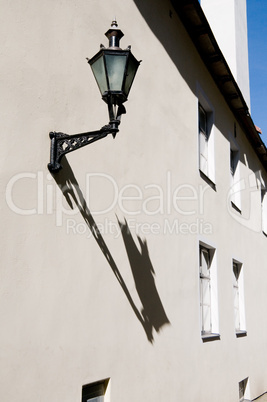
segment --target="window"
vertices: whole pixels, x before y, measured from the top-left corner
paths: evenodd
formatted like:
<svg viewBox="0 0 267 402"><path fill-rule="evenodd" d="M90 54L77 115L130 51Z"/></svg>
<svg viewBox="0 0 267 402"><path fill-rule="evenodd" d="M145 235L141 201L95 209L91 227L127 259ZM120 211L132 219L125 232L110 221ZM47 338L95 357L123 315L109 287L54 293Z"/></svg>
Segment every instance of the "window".
<svg viewBox="0 0 267 402"><path fill-rule="evenodd" d="M199 267L200 289L200 312L201 330L201 334L203 341L211 340L220 339L220 335L218 333L218 313L217 290L217 274L215 260L215 249L203 244L200 244L199 249Z"/></svg>
<svg viewBox="0 0 267 402"><path fill-rule="evenodd" d="M267 235L267 194L265 186L261 186L261 206L262 212L261 210L262 222L262 230L265 235Z"/></svg>
<svg viewBox="0 0 267 402"><path fill-rule="evenodd" d="M247 401L249 402L251 400L250 398L249 383L248 378L245 379L239 382L239 402L243 402Z"/></svg>
<svg viewBox="0 0 267 402"><path fill-rule="evenodd" d="M232 176L234 176L235 175L238 162L238 151L231 149L230 150L230 171Z"/></svg>
<svg viewBox="0 0 267 402"><path fill-rule="evenodd" d="M237 337L244 336L247 334L245 327L245 317L244 298L244 294L243 273L242 264L234 259L233 262L233 282L234 304L234 313L235 329Z"/></svg>
<svg viewBox="0 0 267 402"><path fill-rule="evenodd" d="M241 212L241 184L240 177L239 150L236 144L233 140L230 139L230 200L233 208L234 208L239 212Z"/></svg>
<svg viewBox="0 0 267 402"><path fill-rule="evenodd" d="M260 170L256 172L257 181L258 181L260 187L261 207L261 228L263 233L267 236L267 192L266 177L263 177L262 174L261 170Z"/></svg>
<svg viewBox="0 0 267 402"><path fill-rule="evenodd" d="M83 386L82 391L82 402L103 402L106 400L105 395L106 394L109 381L109 379L104 380L96 382Z"/></svg>
<svg viewBox="0 0 267 402"><path fill-rule="evenodd" d="M213 124L213 116L214 114L211 107L208 102L203 95L199 98L198 111L199 133L199 168L200 172L206 176L214 185L215 182L214 152Z"/></svg>

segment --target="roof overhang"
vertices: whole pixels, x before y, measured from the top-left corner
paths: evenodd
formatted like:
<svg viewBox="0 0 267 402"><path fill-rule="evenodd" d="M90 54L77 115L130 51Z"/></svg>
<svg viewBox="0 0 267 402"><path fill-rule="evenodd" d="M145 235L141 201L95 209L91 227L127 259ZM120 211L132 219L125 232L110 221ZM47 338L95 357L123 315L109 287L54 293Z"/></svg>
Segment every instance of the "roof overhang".
<svg viewBox="0 0 267 402"><path fill-rule="evenodd" d="M265 169L267 170L267 149L258 132L251 118L248 107L245 101L241 91L220 49L198 0L170 0L179 17L186 29L203 61L237 120L243 128L250 142L257 154Z"/></svg>

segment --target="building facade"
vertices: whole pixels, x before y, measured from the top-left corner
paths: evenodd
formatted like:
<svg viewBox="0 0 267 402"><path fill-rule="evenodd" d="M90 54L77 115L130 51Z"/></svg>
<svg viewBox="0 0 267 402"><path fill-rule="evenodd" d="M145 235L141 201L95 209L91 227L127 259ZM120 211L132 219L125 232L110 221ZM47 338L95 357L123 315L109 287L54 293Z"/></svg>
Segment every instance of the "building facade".
<svg viewBox="0 0 267 402"><path fill-rule="evenodd" d="M90 1L79 0L11 2L3 0L1 17L1 123L4 143L1 148L2 218L0 301L1 376L0 397L2 402L36 400L41 402L116 401L230 401L252 400L267 391L266 347L265 332L267 324L263 310L266 304L267 184L266 150L249 114L249 92L244 95L231 66L207 18L209 5L200 4L197 0L169 1L158 0ZM62 169L54 175L48 171L50 140L48 134L52 130L69 134L97 130L108 123L107 107L102 100L86 57L91 58L106 41L104 35L115 15L125 36L121 40L121 48L131 45L134 56L141 61L115 141L111 136L67 155L62 160ZM241 80L248 89L248 75L244 74ZM240 38L237 26L235 37Z"/></svg>

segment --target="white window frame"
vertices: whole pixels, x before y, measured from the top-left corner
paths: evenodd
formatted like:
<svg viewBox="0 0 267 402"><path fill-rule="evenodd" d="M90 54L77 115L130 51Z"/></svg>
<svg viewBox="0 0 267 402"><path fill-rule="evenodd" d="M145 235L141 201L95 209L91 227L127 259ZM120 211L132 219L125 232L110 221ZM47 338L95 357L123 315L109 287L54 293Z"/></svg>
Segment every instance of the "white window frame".
<svg viewBox="0 0 267 402"><path fill-rule="evenodd" d="M207 97L201 88L198 85L198 144L199 164L199 168L200 172L206 176L214 185L215 183L215 166L214 143L214 109ZM206 126L204 131L203 126L201 127L200 111L204 110L206 117Z"/></svg>
<svg viewBox="0 0 267 402"><path fill-rule="evenodd" d="M261 217L262 227L262 231L267 237L267 190L265 186L261 185Z"/></svg>
<svg viewBox="0 0 267 402"><path fill-rule="evenodd" d="M245 402L245 401L249 402L251 401L250 394L250 390L249 377L246 378L239 382L238 386L239 390L239 402Z"/></svg>
<svg viewBox="0 0 267 402"><path fill-rule="evenodd" d="M216 249L205 243L201 242L199 244L199 291L200 313L200 323L202 340L205 341L220 339L219 329L218 308L217 276Z"/></svg>
<svg viewBox="0 0 267 402"><path fill-rule="evenodd" d="M263 177L262 174L261 170L257 171L259 172L256 172L257 181L259 184L260 189L261 211L261 228L263 233L267 236L267 187L266 182Z"/></svg>
<svg viewBox="0 0 267 402"><path fill-rule="evenodd" d="M231 134L229 134L230 145L229 160L230 182L230 201L233 207L239 211L240 213L241 211L241 191L240 168L240 151L238 145Z"/></svg>
<svg viewBox="0 0 267 402"><path fill-rule="evenodd" d="M233 297L234 315L235 331L237 337L246 336L247 332L246 330L245 309L244 286L244 273L243 264L239 261L233 258L232 263L233 285Z"/></svg>

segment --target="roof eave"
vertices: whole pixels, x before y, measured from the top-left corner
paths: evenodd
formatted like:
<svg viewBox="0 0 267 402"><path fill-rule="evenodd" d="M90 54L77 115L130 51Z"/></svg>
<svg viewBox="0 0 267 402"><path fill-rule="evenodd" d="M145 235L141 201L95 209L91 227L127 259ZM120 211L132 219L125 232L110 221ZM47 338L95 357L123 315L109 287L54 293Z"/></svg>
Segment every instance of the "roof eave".
<svg viewBox="0 0 267 402"><path fill-rule="evenodd" d="M267 169L267 149L258 132L253 122L247 105L240 89L220 49L208 22L198 0L171 0L173 6L179 17L186 29L203 61L237 120L242 126L249 140L266 171Z"/></svg>

